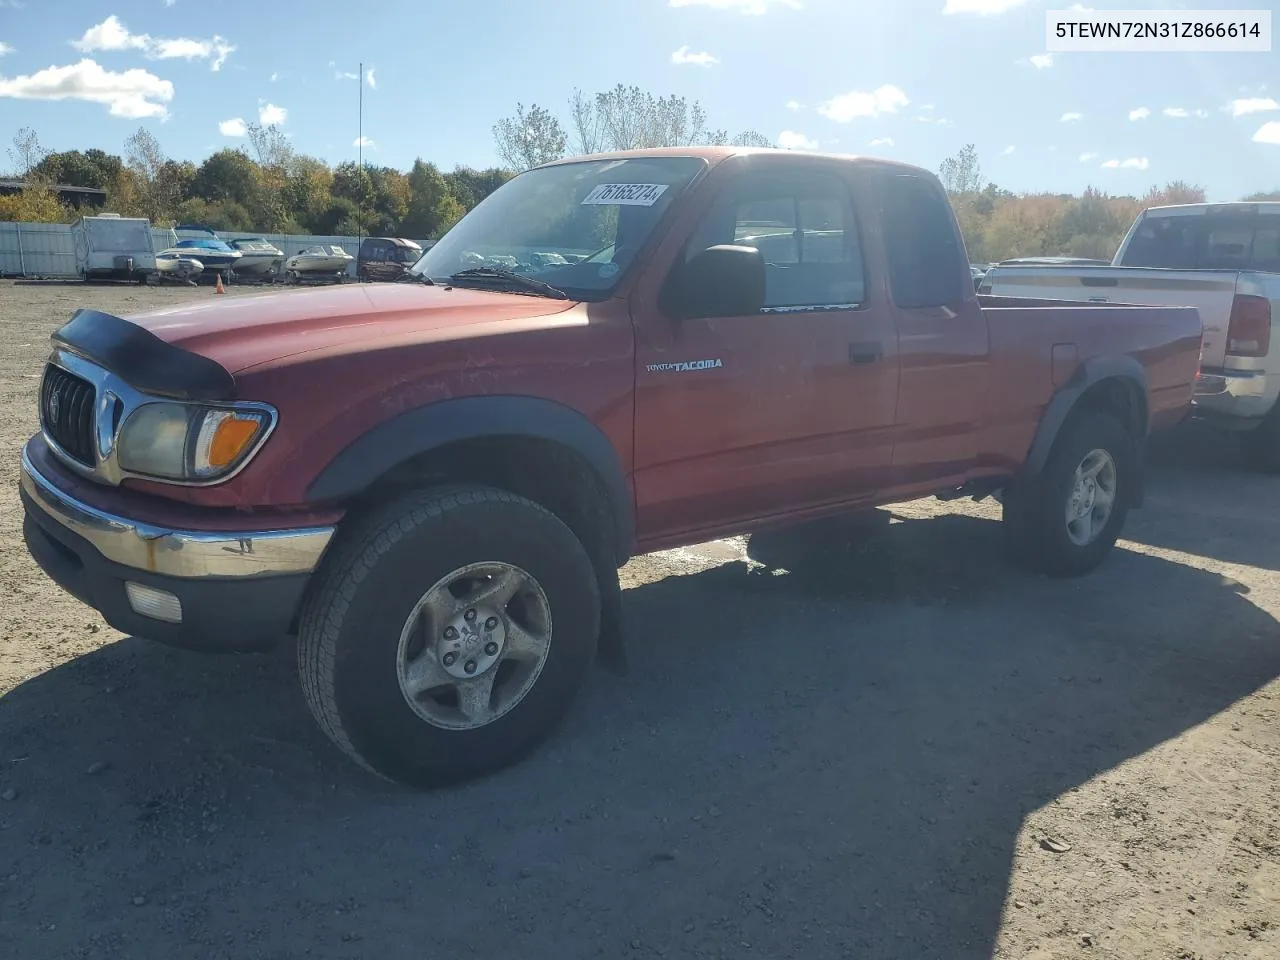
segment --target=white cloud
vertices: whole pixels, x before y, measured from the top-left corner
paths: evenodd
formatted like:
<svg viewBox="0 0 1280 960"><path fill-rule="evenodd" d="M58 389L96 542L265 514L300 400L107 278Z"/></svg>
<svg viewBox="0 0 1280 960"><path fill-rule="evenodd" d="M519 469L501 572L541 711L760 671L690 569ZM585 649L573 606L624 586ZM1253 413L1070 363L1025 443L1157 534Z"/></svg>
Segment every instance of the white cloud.
<svg viewBox="0 0 1280 960"><path fill-rule="evenodd" d="M1270 144L1280 145L1280 121L1270 121L1262 126L1254 135L1252 139L1255 142Z"/></svg>
<svg viewBox="0 0 1280 960"><path fill-rule="evenodd" d="M269 78L270 82L278 82L282 77L284 75L277 71L272 72Z"/></svg>
<svg viewBox="0 0 1280 960"><path fill-rule="evenodd" d="M71 45L82 52L140 50L150 59L208 60L213 71L220 71L228 56L237 49L219 35L206 39L176 38L172 39L154 38L147 34L132 34L117 16L111 15L102 22L86 30L80 39L71 41Z"/></svg>
<svg viewBox="0 0 1280 960"><path fill-rule="evenodd" d="M802 9L802 0L669 0L669 6L677 8L681 7L702 6L720 10L731 10L750 15L762 15L768 12L772 7L786 7L792 9Z"/></svg>
<svg viewBox="0 0 1280 960"><path fill-rule="evenodd" d="M804 105L795 100L789 100L786 105L786 109L795 112L803 110Z"/></svg>
<svg viewBox="0 0 1280 960"><path fill-rule="evenodd" d="M670 59L672 64L683 65L691 65L703 67L710 67L719 63L719 59L707 51L692 53L688 45L684 45L672 53Z"/></svg>
<svg viewBox="0 0 1280 960"><path fill-rule="evenodd" d="M1150 109L1144 106L1129 111L1128 117L1130 121L1140 121L1149 118L1151 114Z"/></svg>
<svg viewBox="0 0 1280 960"><path fill-rule="evenodd" d="M351 81L356 81L360 79L357 73L346 71L335 71L334 78L338 80Z"/></svg>
<svg viewBox="0 0 1280 960"><path fill-rule="evenodd" d="M352 147L362 147L366 149L376 149L376 143L371 138L361 136L352 142Z"/></svg>
<svg viewBox="0 0 1280 960"><path fill-rule="evenodd" d="M819 142L801 133L790 130L786 130L779 134L777 141L780 148L792 150L818 150Z"/></svg>
<svg viewBox="0 0 1280 960"><path fill-rule="evenodd" d="M920 105L918 109L927 112L931 112L935 110L935 104L930 103Z"/></svg>
<svg viewBox="0 0 1280 960"><path fill-rule="evenodd" d="M7 98L49 101L78 100L108 105L110 115L127 118L163 118L167 116L166 104L173 99L174 85L142 69L133 69L118 73L107 70L91 59L86 58L73 65L46 68L35 73L11 78L0 77L0 98Z"/></svg>
<svg viewBox="0 0 1280 960"><path fill-rule="evenodd" d="M370 67L365 73L365 80L370 89L377 89L377 84L375 74L375 68Z"/></svg>
<svg viewBox="0 0 1280 960"><path fill-rule="evenodd" d="M1169 107L1163 109L1162 113L1166 118L1180 119L1189 117L1190 113L1187 109L1179 107Z"/></svg>
<svg viewBox="0 0 1280 960"><path fill-rule="evenodd" d="M1147 170L1149 166L1148 158L1144 157L1132 157L1122 161L1116 159L1108 160L1101 164L1101 167L1105 169L1128 169Z"/></svg>
<svg viewBox="0 0 1280 960"><path fill-rule="evenodd" d="M1267 97L1252 97L1231 101L1230 107L1233 116L1237 117L1260 112L1267 112L1280 110L1280 104L1274 99Z"/></svg>
<svg viewBox="0 0 1280 960"><path fill-rule="evenodd" d="M1002 156L1007 156L1013 154L1017 148L1013 145L1008 145L1001 153Z"/></svg>
<svg viewBox="0 0 1280 960"><path fill-rule="evenodd" d="M948 15L957 14L995 15L1009 11L1025 4L1028 0L946 0L943 13Z"/></svg>
<svg viewBox="0 0 1280 960"><path fill-rule="evenodd" d="M247 131L247 125L243 118L237 117L222 121L218 124L219 132L226 137L242 137L246 135Z"/></svg>
<svg viewBox="0 0 1280 960"><path fill-rule="evenodd" d="M1052 54L1046 53L1044 54L1034 55L1029 58L1031 65L1038 69L1046 69L1053 66L1054 60Z"/></svg>
<svg viewBox="0 0 1280 960"><path fill-rule="evenodd" d="M875 138L870 142L870 146L875 147L890 147L894 146L894 140L890 137Z"/></svg>
<svg viewBox="0 0 1280 960"><path fill-rule="evenodd" d="M1095 152L1084 152L1079 157L1079 162L1084 163L1088 163L1098 158L1099 154Z"/></svg>
<svg viewBox="0 0 1280 960"><path fill-rule="evenodd" d="M847 123L859 117L876 117L886 113L894 113L902 107L909 105L910 101L903 91L893 85L884 85L871 92L853 91L836 97L822 104L818 109L823 116L840 123Z"/></svg>
<svg viewBox="0 0 1280 960"><path fill-rule="evenodd" d="M14 52L14 48L10 45L0 40L0 56L2 56Z"/></svg>
<svg viewBox="0 0 1280 960"><path fill-rule="evenodd" d="M288 113L287 109L278 106L271 103L260 101L259 116L259 122L265 126L278 125L285 123Z"/></svg>
<svg viewBox="0 0 1280 960"><path fill-rule="evenodd" d="M1060 122L1066 123L1067 122L1074 122L1079 121L1083 118L1083 114L1076 112L1066 112L1060 118Z"/></svg>

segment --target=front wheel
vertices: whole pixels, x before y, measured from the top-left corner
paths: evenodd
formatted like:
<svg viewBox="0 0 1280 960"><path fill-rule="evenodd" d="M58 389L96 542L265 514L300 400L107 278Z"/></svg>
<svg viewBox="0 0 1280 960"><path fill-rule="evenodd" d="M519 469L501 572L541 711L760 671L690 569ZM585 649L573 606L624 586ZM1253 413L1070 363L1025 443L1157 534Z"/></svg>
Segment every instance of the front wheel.
<svg viewBox="0 0 1280 960"><path fill-rule="evenodd" d="M1094 569L1105 560L1117 540L1129 508L1138 455L1134 439L1116 418L1102 412L1084 411L1073 415L1062 431L1041 473L1009 488L1004 498L1003 515L1008 541L1015 559L1029 568L1057 577L1079 576Z"/></svg>
<svg viewBox="0 0 1280 960"><path fill-rule="evenodd" d="M372 772L415 787L439 785L490 773L520 758L551 732L584 680L595 653L600 626L600 599L593 566L582 544L558 518L528 500L491 488L471 486L423 491L396 502L357 523L326 562L320 580L304 605L299 638L299 668L304 693L317 722L339 748Z"/></svg>

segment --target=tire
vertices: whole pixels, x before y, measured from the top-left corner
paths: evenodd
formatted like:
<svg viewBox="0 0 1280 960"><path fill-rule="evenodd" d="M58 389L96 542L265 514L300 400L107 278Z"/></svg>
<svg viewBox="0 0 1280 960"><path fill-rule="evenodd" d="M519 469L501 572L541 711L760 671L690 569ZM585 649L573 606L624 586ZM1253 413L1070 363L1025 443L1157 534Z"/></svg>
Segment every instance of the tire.
<svg viewBox="0 0 1280 960"><path fill-rule="evenodd" d="M374 774L411 786L431 787L462 781L493 772L520 759L552 732L584 681L595 655L602 610L595 572L586 550L565 524L540 506L507 492L478 486L429 489L393 502L362 519L336 543L303 607L299 632L299 672L304 695L319 726L342 751ZM526 584L508 605L476 608L482 615L468 625L457 619L424 617L420 631L407 625L417 605L438 594L437 586L470 565L498 566L526 574L538 592ZM493 689L483 708L503 707L502 695L525 690L505 711L478 726L463 714L464 686L491 676ZM453 679L453 705L446 686L413 698L404 691L415 665L429 664L429 671L477 667L473 677ZM520 635L527 639L545 633L545 654L538 667L509 655ZM480 629L499 629L504 645L490 666L479 656L496 643L458 655L457 644L484 641ZM517 624L516 608L527 601L546 628ZM456 623L454 650L445 650L449 622ZM408 661L415 636L423 643L416 660ZM479 585L482 590L498 582L498 576Z"/></svg>
<svg viewBox="0 0 1280 960"><path fill-rule="evenodd" d="M1241 435L1240 440L1241 453L1245 463L1250 469L1271 474L1280 474L1280 415L1274 407L1258 426Z"/></svg>
<svg viewBox="0 0 1280 960"><path fill-rule="evenodd" d="M1015 560L1030 569L1055 577L1077 577L1093 570L1108 557L1120 533L1132 499L1131 485L1137 473L1139 451L1133 438L1117 419L1102 412L1082 411L1073 415L1065 424L1041 473L1008 489L1004 498L1003 517L1008 545ZM1106 515L1100 506L1072 526L1068 525L1068 510L1076 490L1077 469L1109 459L1112 506ZM1092 492L1086 488L1083 495L1094 499L1104 494L1108 471L1105 464ZM1083 500L1085 508L1097 499ZM1093 522L1093 530L1085 530Z"/></svg>

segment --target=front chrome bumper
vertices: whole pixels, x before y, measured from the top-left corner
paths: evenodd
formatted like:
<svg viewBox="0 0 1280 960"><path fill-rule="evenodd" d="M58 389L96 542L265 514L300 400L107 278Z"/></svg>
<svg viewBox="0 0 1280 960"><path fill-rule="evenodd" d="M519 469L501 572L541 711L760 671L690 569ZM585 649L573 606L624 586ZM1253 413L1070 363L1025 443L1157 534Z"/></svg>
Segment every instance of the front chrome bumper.
<svg viewBox="0 0 1280 960"><path fill-rule="evenodd" d="M37 470L24 448L20 487L33 504L56 523L88 543L107 560L140 571L179 578L246 578L310 573L316 568L336 529L332 526L282 530L212 532L168 529L110 514L79 501L60 490Z"/></svg>

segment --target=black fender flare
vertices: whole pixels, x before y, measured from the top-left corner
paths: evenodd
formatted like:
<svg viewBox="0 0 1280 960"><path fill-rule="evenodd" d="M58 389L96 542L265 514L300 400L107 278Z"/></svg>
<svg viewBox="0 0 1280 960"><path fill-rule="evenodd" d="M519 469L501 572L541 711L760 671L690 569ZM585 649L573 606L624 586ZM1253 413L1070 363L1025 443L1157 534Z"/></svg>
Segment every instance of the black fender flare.
<svg viewBox="0 0 1280 960"><path fill-rule="evenodd" d="M1138 391L1143 403L1144 424L1136 439L1138 444L1137 475L1133 488L1132 506L1141 506L1145 493L1145 443L1148 427L1146 420L1147 412L1148 380L1145 368L1133 357L1126 355L1105 355L1084 360L1070 380L1056 391L1046 408L1030 448L1022 471L1024 475L1035 476L1042 472L1062 428L1090 388L1105 380L1114 379L1127 381Z"/></svg>
<svg viewBox="0 0 1280 960"><path fill-rule="evenodd" d="M634 503L618 452L600 428L581 412L555 401L519 395L492 395L447 399L410 409L374 426L337 454L308 485L307 494L311 501L340 501L360 493L396 466L453 442L500 436L513 436L555 442L575 452L594 470L603 487L614 524L615 547L620 563L629 557L635 534Z"/></svg>

